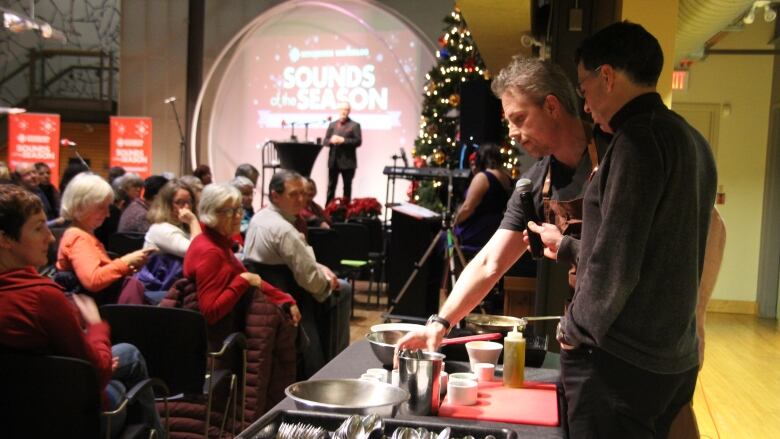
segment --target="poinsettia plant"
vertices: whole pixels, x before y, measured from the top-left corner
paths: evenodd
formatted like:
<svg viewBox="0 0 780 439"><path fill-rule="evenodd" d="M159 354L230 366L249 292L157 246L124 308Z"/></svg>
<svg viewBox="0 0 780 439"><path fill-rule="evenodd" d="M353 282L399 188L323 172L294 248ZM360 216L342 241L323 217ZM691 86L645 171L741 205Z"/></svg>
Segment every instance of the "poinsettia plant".
<svg viewBox="0 0 780 439"><path fill-rule="evenodd" d="M337 222L344 222L346 219L348 203L347 199L342 197L338 197L331 200L326 206L324 210L331 217L332 221Z"/></svg>
<svg viewBox="0 0 780 439"><path fill-rule="evenodd" d="M381 212L381 205L376 198L370 197L365 198L356 198L351 201L347 209L347 218L366 217L370 218L377 217Z"/></svg>
<svg viewBox="0 0 780 439"><path fill-rule="evenodd" d="M325 208L325 212L330 215L334 222L343 222L350 218L367 217L377 217L381 212L381 205L376 198L371 197L363 198L356 198L349 201L342 197L332 199Z"/></svg>

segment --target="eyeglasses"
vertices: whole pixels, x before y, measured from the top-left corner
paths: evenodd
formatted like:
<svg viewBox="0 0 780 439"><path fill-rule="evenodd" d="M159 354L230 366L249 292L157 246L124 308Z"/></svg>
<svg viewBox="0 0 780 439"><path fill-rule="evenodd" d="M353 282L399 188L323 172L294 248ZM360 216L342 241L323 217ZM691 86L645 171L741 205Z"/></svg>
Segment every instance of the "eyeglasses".
<svg viewBox="0 0 780 439"><path fill-rule="evenodd" d="M243 207L238 206L240 207L232 208L224 208L216 209L217 213L222 215L227 214L235 216L243 213Z"/></svg>
<svg viewBox="0 0 780 439"><path fill-rule="evenodd" d="M575 91L579 97L584 99L585 98L583 89L582 88L583 84L590 79L598 76L600 69L604 66L603 64L592 70L594 74L587 77L578 83Z"/></svg>

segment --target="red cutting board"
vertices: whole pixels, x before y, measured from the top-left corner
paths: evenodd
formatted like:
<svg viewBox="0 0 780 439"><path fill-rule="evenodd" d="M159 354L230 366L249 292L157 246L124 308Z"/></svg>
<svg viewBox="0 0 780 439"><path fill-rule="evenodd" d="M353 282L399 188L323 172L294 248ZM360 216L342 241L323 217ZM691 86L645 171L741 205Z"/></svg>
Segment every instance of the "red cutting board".
<svg viewBox="0 0 780 439"><path fill-rule="evenodd" d="M501 381L486 383L479 383L477 404L472 406L462 406L452 405L446 397L440 407L438 416L445 417L546 426L559 426L559 420L556 384L532 382L526 381L524 388L512 388L504 387Z"/></svg>

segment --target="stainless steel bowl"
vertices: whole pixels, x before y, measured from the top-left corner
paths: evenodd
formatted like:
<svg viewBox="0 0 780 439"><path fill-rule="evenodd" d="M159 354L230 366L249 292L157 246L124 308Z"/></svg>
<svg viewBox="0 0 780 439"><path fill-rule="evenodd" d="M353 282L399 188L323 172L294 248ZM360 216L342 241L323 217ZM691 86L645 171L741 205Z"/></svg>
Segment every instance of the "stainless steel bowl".
<svg viewBox="0 0 780 439"><path fill-rule="evenodd" d="M381 417L393 417L396 413L400 404L408 400L410 396L408 391L392 385L378 382L353 379L333 379L331 380L313 380L298 382L288 386L285 390L286 395L294 400L297 408L303 410L313 410L337 413L356 414L376 414Z"/></svg>
<svg viewBox="0 0 780 439"><path fill-rule="evenodd" d="M518 331L524 331L525 327L527 323L526 319L508 316L481 314L469 314L464 319L466 328L478 333L499 332L504 334L512 330L516 326Z"/></svg>
<svg viewBox="0 0 780 439"><path fill-rule="evenodd" d="M392 366L394 354L395 346L398 340L410 331L396 330L390 330L388 331L380 331L368 333L366 337L377 359L385 366Z"/></svg>

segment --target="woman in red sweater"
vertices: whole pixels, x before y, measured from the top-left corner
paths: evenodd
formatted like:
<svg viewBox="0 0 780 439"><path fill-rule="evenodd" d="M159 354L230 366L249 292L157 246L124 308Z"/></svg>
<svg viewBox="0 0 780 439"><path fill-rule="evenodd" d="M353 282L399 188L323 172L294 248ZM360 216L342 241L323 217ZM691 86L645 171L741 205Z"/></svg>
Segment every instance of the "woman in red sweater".
<svg viewBox="0 0 780 439"><path fill-rule="evenodd" d="M102 321L94 301L88 296L73 295L73 305L67 299L60 286L37 273L36 268L46 264L48 247L55 240L46 225L46 220L41 201L34 195L14 185L0 185L0 346L22 351L45 355L60 355L83 359L94 365L102 388L105 409L114 409L122 399L125 391L148 376L144 359L134 346L127 344L111 346L109 325ZM148 427L157 429L159 436L165 434L154 406L154 396L150 390L145 390L138 399ZM113 431L120 431L123 421L113 420ZM82 329L80 321L84 322L86 327Z"/></svg>
<svg viewBox="0 0 780 439"><path fill-rule="evenodd" d="M198 304L209 325L213 325L225 318L236 306L250 287L260 288L270 302L282 306L289 306L289 311L293 324L297 325L301 317L295 301L292 297L264 281L256 274L249 272L233 253L231 237L239 232L243 211L240 192L228 183L206 185L201 195L198 208L200 219L203 224L203 232L192 240L184 259L184 276L194 281L197 289Z"/></svg>

